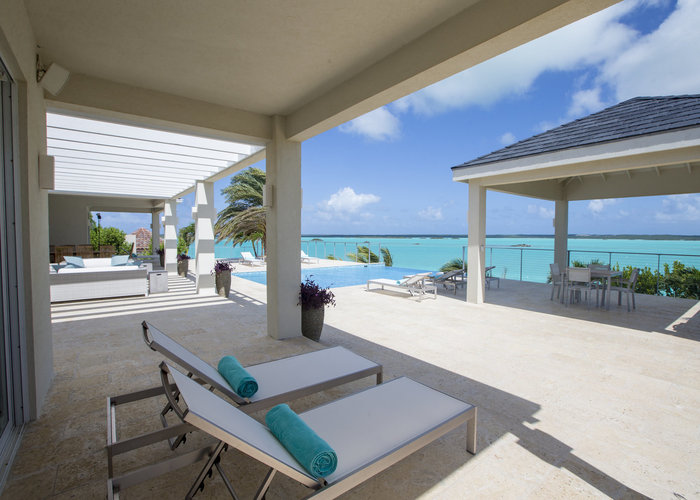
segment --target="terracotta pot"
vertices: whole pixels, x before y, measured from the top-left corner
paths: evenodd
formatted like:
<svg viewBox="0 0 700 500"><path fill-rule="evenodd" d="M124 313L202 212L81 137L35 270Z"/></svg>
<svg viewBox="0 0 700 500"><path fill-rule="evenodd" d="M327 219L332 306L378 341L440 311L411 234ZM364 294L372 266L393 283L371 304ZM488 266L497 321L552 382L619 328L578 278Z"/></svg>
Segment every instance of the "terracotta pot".
<svg viewBox="0 0 700 500"><path fill-rule="evenodd" d="M302 307L301 318L302 322L301 329L303 335L308 338L317 342L319 341L324 323L324 313L325 309L324 307L318 308L306 308Z"/></svg>
<svg viewBox="0 0 700 500"><path fill-rule="evenodd" d="M189 260L183 260L177 262L177 271L178 275L182 277L186 277L188 272L189 262Z"/></svg>
<svg viewBox="0 0 700 500"><path fill-rule="evenodd" d="M215 273L215 287L218 295L224 297L228 297L230 292L231 284L231 271L230 270L226 271Z"/></svg>

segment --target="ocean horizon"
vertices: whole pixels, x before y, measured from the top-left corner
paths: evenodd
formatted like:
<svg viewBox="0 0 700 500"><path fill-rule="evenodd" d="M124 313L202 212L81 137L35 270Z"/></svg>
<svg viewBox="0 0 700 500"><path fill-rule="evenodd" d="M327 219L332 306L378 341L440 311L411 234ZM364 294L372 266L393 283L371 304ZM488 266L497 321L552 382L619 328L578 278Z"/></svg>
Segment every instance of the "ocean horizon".
<svg viewBox="0 0 700 500"><path fill-rule="evenodd" d="M316 235L308 234L301 237L301 247L309 256L323 258L331 256L348 261L347 254L356 252L357 246L369 246L373 253L380 255L381 249L389 249L395 267L434 271L452 259L461 259L466 253L467 237L458 235ZM690 235L568 235L569 261L589 262L594 259L610 265L645 267L663 272L664 264L672 265L675 260L700 269L700 236ZM553 261L554 235L488 235L486 239L486 266L495 266L494 275L502 278L538 282L546 282L549 271L549 264ZM239 258L241 251L251 251L251 244L235 247L228 243L216 243L215 252L216 258ZM193 246L189 252L193 256Z"/></svg>

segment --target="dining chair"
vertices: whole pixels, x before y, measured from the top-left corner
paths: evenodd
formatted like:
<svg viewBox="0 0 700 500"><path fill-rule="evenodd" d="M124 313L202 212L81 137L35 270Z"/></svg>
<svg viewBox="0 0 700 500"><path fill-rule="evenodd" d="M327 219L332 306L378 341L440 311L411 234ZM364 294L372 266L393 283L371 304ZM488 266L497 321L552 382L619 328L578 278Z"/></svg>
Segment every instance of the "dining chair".
<svg viewBox="0 0 700 500"><path fill-rule="evenodd" d="M620 279L618 284L611 286L611 292L618 291L618 306L621 306L621 295L625 293L627 300L627 310L630 311L630 296L631 294L633 308L636 309L635 297L634 293L640 270L637 268L633 268L628 279Z"/></svg>
<svg viewBox="0 0 700 500"><path fill-rule="evenodd" d="M559 267L558 263L550 263L550 269L552 284L552 289L551 293L550 300L554 300L553 299L555 288L557 291L557 297L563 299L564 299L563 290L565 290L566 280L566 273L561 271Z"/></svg>
<svg viewBox="0 0 700 500"><path fill-rule="evenodd" d="M585 268L569 267L567 270L567 283L568 303L570 303L576 294L585 293L587 306L590 310L590 299L591 293L595 288L596 294L596 306L598 302L598 288L591 279L591 268Z"/></svg>

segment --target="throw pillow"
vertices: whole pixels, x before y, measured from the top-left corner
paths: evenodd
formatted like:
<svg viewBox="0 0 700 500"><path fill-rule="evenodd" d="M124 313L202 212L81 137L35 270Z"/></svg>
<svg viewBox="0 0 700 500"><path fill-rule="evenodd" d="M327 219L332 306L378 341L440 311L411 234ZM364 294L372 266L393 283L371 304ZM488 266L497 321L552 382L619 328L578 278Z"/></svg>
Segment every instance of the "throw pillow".
<svg viewBox="0 0 700 500"><path fill-rule="evenodd" d="M65 267L70 268L84 268L85 266L84 262L82 257L74 256L64 256L64 260L65 260L67 264Z"/></svg>
<svg viewBox="0 0 700 500"><path fill-rule="evenodd" d="M116 255L112 257L111 258L111 265L114 266L123 266L127 265L129 259L129 255Z"/></svg>

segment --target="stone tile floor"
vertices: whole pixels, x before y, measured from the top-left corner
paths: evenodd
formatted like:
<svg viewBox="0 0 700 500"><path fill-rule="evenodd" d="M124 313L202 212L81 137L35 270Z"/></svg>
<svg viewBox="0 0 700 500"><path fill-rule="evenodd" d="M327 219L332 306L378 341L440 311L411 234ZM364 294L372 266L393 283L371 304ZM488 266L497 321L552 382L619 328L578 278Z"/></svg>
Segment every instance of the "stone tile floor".
<svg viewBox="0 0 700 500"><path fill-rule="evenodd" d="M159 355L147 349L141 338L140 322L145 318L213 364L225 353L234 354L246 365L340 344L385 366L385 380L404 375L479 406L478 455L472 456L464 452L464 429L455 430L348 493L343 498L651 498L687 499L700 497L700 455L697 450L700 415L700 302L638 295L638 309L630 313L614 304L609 311L550 301L548 286L502 280L500 288L488 290L483 306L467 305L463 289L456 296L442 290L438 299L419 302L400 292L365 291L361 286L336 289L338 307L328 309L321 345L303 338L275 342L266 335L265 286L235 277L230 299L194 294L191 281L171 276L170 293L147 297L62 304L52 307L55 378L40 418L27 426L2 499L33 498L104 498L106 494L106 397L156 385ZM182 498L199 470L198 464L127 489L121 498ZM252 496L266 469L237 451L227 451L222 462L242 498ZM156 427L160 401L152 400L120 413L120 435ZM164 443L118 457L115 463L117 473L172 453ZM369 378L292 403L298 411L371 385ZM269 499L302 497L310 491L278 474L268 494ZM215 475L196 498L227 498L221 479ZM184 447L187 452L208 438L194 433Z"/></svg>

